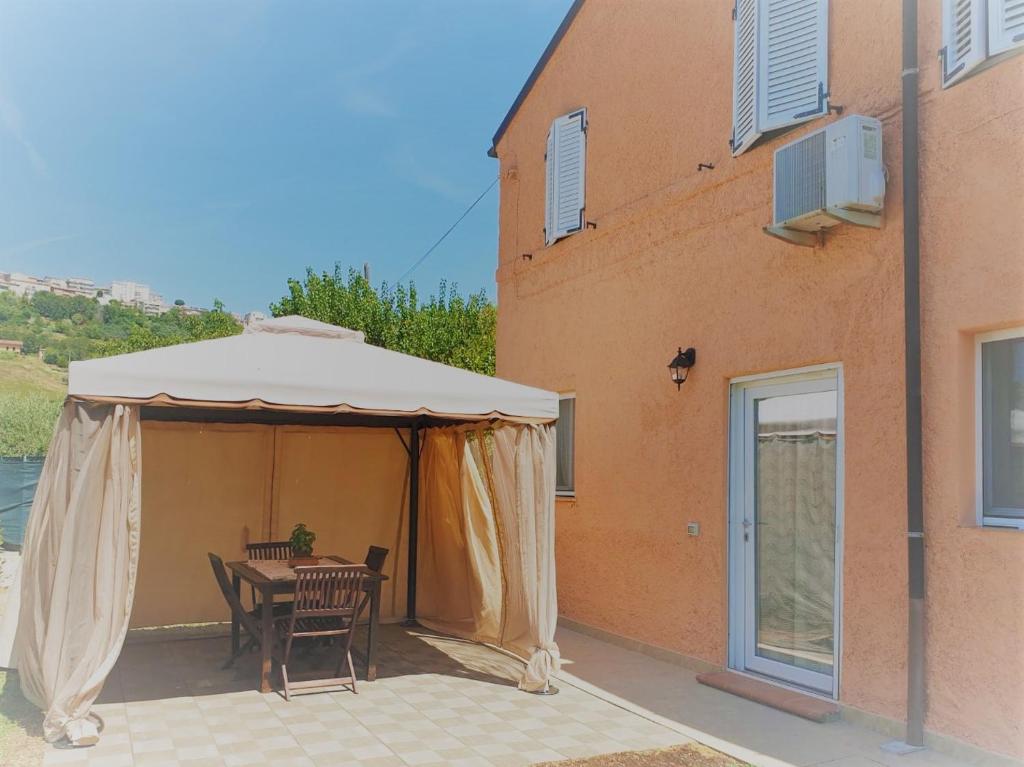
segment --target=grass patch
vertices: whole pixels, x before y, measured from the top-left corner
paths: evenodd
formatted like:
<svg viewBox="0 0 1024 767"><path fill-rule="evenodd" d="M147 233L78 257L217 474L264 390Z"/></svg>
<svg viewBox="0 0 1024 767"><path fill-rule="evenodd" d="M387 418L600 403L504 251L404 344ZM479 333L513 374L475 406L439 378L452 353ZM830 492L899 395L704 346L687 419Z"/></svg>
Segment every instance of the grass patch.
<svg viewBox="0 0 1024 767"><path fill-rule="evenodd" d="M45 454L67 390L67 377L65 372L32 356L0 351L0 457L40 456Z"/></svg>
<svg viewBox="0 0 1024 767"><path fill-rule="evenodd" d="M42 717L40 711L32 704L25 699L21 692L16 672L0 672L0 763L6 767L38 767L42 765L45 742L42 736Z"/></svg>
<svg viewBox="0 0 1024 767"><path fill-rule="evenodd" d="M45 455L61 410L63 396L43 391L32 393L0 393L0 456L12 457Z"/></svg>
<svg viewBox="0 0 1024 767"><path fill-rule="evenodd" d="M545 763L537 767L750 767L747 764L698 743L689 744L659 749L608 754L585 758Z"/></svg>
<svg viewBox="0 0 1024 767"><path fill-rule="evenodd" d="M33 355L24 355L3 350L0 354L0 394L13 394L17 395L46 393L62 398L66 392L67 384L67 373L56 366L46 364Z"/></svg>

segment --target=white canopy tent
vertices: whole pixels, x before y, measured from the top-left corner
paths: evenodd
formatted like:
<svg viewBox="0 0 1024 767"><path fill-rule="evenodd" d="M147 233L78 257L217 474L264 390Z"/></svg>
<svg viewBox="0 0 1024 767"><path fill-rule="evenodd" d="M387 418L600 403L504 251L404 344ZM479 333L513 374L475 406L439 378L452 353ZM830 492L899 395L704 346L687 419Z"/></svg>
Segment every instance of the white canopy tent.
<svg viewBox="0 0 1024 767"><path fill-rule="evenodd" d="M405 615L433 628L505 648L526 660L520 688L543 690L560 663L554 633L557 616L554 563L555 421L558 411L558 395L364 344L363 334L296 316L255 323L237 336L76 363L70 367L68 397L40 478L23 549L20 606L6 611L5 622L17 615L16 631L0 629L0 664L18 668L24 693L46 712L45 737L84 742L96 737L88 712L120 652L134 610L140 555L151 573L166 560L146 559L145 530L165 530L177 513L162 497L190 484L190 473L212 470L204 464L183 462L175 475L147 495L141 488L162 466L146 464L174 455L159 447L158 431L143 437L143 422L175 426L203 436L214 425L246 425L253 429L343 429L357 435L394 428L401 440L407 476L394 529L407 549L401 573L406 583ZM193 554L204 547L202 521L186 529L188 545L173 553L197 571L208 567ZM276 474L287 443L274 432L265 473ZM199 519L223 525L218 508L200 510ZM332 495L330 514L354 513ZM360 513L395 515L395 509L370 506ZM218 448L203 460L232 460L228 452ZM319 450L290 465L314 463ZM272 509L262 531L276 530ZM279 482L300 493L304 481ZM269 504L276 510L278 486ZM166 536L162 548L175 547Z"/></svg>
<svg viewBox="0 0 1024 767"><path fill-rule="evenodd" d="M363 333L295 316L252 323L242 335L72 364L69 375L69 397L92 401L140 404L210 405L315 412L426 415L457 420L494 418L542 423L557 419L557 397L551 393L365 344Z"/></svg>

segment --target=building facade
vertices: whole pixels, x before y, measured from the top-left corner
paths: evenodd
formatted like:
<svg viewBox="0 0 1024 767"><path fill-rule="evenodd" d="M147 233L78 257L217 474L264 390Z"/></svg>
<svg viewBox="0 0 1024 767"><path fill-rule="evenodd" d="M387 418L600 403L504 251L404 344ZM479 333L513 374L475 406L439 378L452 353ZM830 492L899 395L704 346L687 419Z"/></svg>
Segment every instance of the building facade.
<svg viewBox="0 0 1024 767"><path fill-rule="evenodd" d="M149 285L128 281L112 281L110 289L110 296L112 300L116 300L124 304L135 306L147 314L154 315L162 314L169 308L162 296L153 291Z"/></svg>
<svg viewBox="0 0 1024 767"><path fill-rule="evenodd" d="M907 462L905 388L900 3L808 0L784 4L691 0L577 1L495 136L492 153L500 162L497 375L561 392L557 549L560 613L569 624L639 642L700 668L730 668L835 699L847 714L896 730L907 713ZM1024 24L1010 0L919 3L920 220L926 589L926 728L933 743L952 741L1024 758L1024 176ZM879 222L835 225L808 247L767 235L777 203L774 151L854 114L878 120L886 190ZM690 346L697 352L684 384L673 384L666 365Z"/></svg>
<svg viewBox="0 0 1024 767"><path fill-rule="evenodd" d="M38 278L18 272L0 272L0 290L5 290L19 296L30 297L37 292L52 292L52 287L46 279Z"/></svg>

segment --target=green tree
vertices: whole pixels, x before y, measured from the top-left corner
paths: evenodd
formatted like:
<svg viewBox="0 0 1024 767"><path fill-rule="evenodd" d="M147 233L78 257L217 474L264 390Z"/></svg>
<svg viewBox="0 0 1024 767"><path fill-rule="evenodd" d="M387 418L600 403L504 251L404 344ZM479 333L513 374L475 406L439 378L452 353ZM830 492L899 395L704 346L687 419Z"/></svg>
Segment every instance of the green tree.
<svg viewBox="0 0 1024 767"><path fill-rule="evenodd" d="M40 316L55 320L70 320L77 315L82 315L83 321L94 316L98 305L96 299L80 296L62 296L46 291L41 291L34 294L31 299L31 306Z"/></svg>
<svg viewBox="0 0 1024 767"><path fill-rule="evenodd" d="M22 323L27 321L32 313L31 306L27 300L12 293L5 291L0 291L0 324L7 323Z"/></svg>
<svg viewBox="0 0 1024 767"><path fill-rule="evenodd" d="M234 335L241 332L242 326L231 314L225 311L224 305L219 299L215 299L213 310L194 315L180 315L184 321L184 325L190 340L198 340L218 338Z"/></svg>
<svg viewBox="0 0 1024 767"><path fill-rule="evenodd" d="M118 323L128 330L125 335L112 338L99 346L94 356L104 356L141 351L153 348L235 335L241 332L242 326L233 316L225 311L221 301L215 301L215 309L188 316L177 307L158 317L149 317L139 312L144 321L135 322L135 318L121 314L123 307L114 311Z"/></svg>
<svg viewBox="0 0 1024 767"><path fill-rule="evenodd" d="M345 272L337 264L333 272L316 273L309 268L303 281L292 279L288 282L289 294L270 307L274 316L297 314L313 319L362 331L371 344L489 375L494 375L496 309L483 292L463 297L455 286L442 281L436 294L421 304L414 284L389 286L385 283L376 291L356 269Z"/></svg>
<svg viewBox="0 0 1024 767"><path fill-rule="evenodd" d="M25 354L38 354L40 347L40 338L38 334L31 334L24 337L23 340L22 352Z"/></svg>

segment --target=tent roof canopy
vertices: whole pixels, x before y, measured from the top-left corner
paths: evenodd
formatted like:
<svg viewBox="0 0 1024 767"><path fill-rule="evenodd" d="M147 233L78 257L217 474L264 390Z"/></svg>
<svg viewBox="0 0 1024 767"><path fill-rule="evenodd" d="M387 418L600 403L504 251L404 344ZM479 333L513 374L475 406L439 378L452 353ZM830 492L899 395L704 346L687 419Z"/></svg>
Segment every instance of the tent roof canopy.
<svg viewBox="0 0 1024 767"><path fill-rule="evenodd" d="M73 363L69 367L69 397L82 400L196 408L270 410L298 413L340 414L349 413L407 418L419 415L459 421L495 419L549 423L558 417L557 394L365 344L363 333L293 315L254 323L240 335Z"/></svg>

